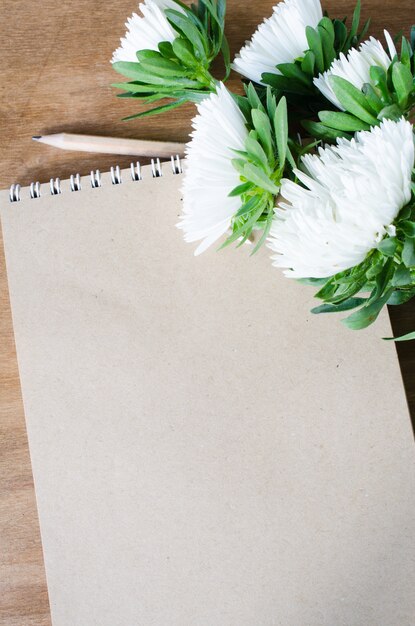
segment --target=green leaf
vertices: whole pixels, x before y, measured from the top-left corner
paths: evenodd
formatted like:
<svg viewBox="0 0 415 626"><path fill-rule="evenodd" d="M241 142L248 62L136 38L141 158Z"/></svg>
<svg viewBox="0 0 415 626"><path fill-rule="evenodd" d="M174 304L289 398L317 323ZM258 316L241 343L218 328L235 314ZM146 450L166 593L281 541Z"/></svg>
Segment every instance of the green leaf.
<svg viewBox="0 0 415 626"><path fill-rule="evenodd" d="M391 283L395 287L403 287L408 286L412 284L412 279L410 270L405 267L404 265L400 265L395 271Z"/></svg>
<svg viewBox="0 0 415 626"><path fill-rule="evenodd" d="M123 118L122 121L129 121L134 119L146 117L157 114L163 113L173 109L177 108L187 101L185 99L181 99L169 104L159 106L149 110L133 115Z"/></svg>
<svg viewBox="0 0 415 626"><path fill-rule="evenodd" d="M259 142L252 137L252 131L245 141L245 146L248 156L252 160L260 167L266 171L270 171L270 169L267 155Z"/></svg>
<svg viewBox="0 0 415 626"><path fill-rule="evenodd" d="M388 119L392 120L397 121L402 117L402 112L400 108L399 108L397 104L393 104L385 107L378 113L378 118L379 120Z"/></svg>
<svg viewBox="0 0 415 626"><path fill-rule="evenodd" d="M250 256L253 256L262 246L266 240L270 231L272 225L273 217L273 212L274 211L270 210L267 216L267 219L265 227L261 236L254 248L250 254Z"/></svg>
<svg viewBox="0 0 415 626"><path fill-rule="evenodd" d="M249 83L245 88L249 104L250 104L252 110L253 109L258 109L264 112L265 114L265 110L252 82L249 82Z"/></svg>
<svg viewBox="0 0 415 626"><path fill-rule="evenodd" d="M342 321L347 327L353 330L359 330L367 327L373 323L377 318L381 310L391 296L393 289L389 289L382 297L363 307Z"/></svg>
<svg viewBox="0 0 415 626"><path fill-rule="evenodd" d="M306 26L306 36L309 48L314 54L317 68L320 73L324 72L325 68L323 50L321 38L319 32L310 26Z"/></svg>
<svg viewBox="0 0 415 626"><path fill-rule="evenodd" d="M283 76L289 79L293 79L305 85L306 89L311 89L312 85L312 82L310 78L297 64L293 63L284 63L276 66Z"/></svg>
<svg viewBox="0 0 415 626"><path fill-rule="evenodd" d="M384 107L384 105L376 92L371 84L365 83L362 88L362 90L370 106L375 113L378 114L381 112Z"/></svg>
<svg viewBox="0 0 415 626"><path fill-rule="evenodd" d="M323 53L324 61L324 65L325 69L328 69L333 61L336 57L336 53L334 49L335 34L331 20L327 17L323 17L319 24L317 28L319 33L322 44Z"/></svg>
<svg viewBox="0 0 415 626"><path fill-rule="evenodd" d="M351 47L355 41L357 37L358 30L360 22L361 6L361 0L358 0L353 14L352 23L348 38L346 42L346 47L347 49Z"/></svg>
<svg viewBox="0 0 415 626"><path fill-rule="evenodd" d="M313 137L322 139L329 142L335 142L337 138L342 137L349 139L351 139L351 135L343 131L336 130L325 126L325 125L319 122L315 122L308 120L302 120L301 123L307 132Z"/></svg>
<svg viewBox="0 0 415 626"><path fill-rule="evenodd" d="M347 38L347 29L345 25L341 20L335 19L333 23L335 34L335 50L341 51L344 49Z"/></svg>
<svg viewBox="0 0 415 626"><path fill-rule="evenodd" d="M415 267L415 240L409 237L406 237L405 240L402 252L402 260L406 267Z"/></svg>
<svg viewBox="0 0 415 626"><path fill-rule="evenodd" d="M415 222L409 221L404 221L399 223L399 226L406 235L410 238L415 238Z"/></svg>
<svg viewBox="0 0 415 626"><path fill-rule="evenodd" d="M336 96L343 107L347 111L371 125L378 125L379 121L372 115L371 108L363 93L346 80L338 76L330 76L329 81Z"/></svg>
<svg viewBox="0 0 415 626"><path fill-rule="evenodd" d="M252 183L248 182L239 185L234 188L228 195L229 197L233 197L240 196L248 192L253 189L253 187Z"/></svg>
<svg viewBox="0 0 415 626"><path fill-rule="evenodd" d="M276 100L275 96L273 96L271 87L267 85L266 90L266 107L268 115L271 120L274 120L277 105L276 104Z"/></svg>
<svg viewBox="0 0 415 626"><path fill-rule="evenodd" d="M140 63L142 70L152 73L162 77L184 77L188 75L187 69L182 68L179 64L164 58L160 55L157 59L155 57L144 60Z"/></svg>
<svg viewBox="0 0 415 626"><path fill-rule="evenodd" d="M241 206L235 215L235 218L241 217L245 216L250 213L257 208L258 205L261 200L261 199L258 195L254 195L256 196L253 196L246 202Z"/></svg>
<svg viewBox="0 0 415 626"><path fill-rule="evenodd" d="M401 63L402 63L410 69L411 69L411 59L413 55L413 54L412 50L408 41L405 37L402 37L401 50Z"/></svg>
<svg viewBox="0 0 415 626"><path fill-rule="evenodd" d="M223 35L221 46L221 50L224 63L225 67L225 74L224 79L225 81L228 77L230 73L231 67L230 54L230 50L228 42L226 37L224 36Z"/></svg>
<svg viewBox="0 0 415 626"><path fill-rule="evenodd" d="M387 75L385 71L382 67L376 66L370 66L370 78L372 82L380 91L384 102L390 102L390 94L388 84Z"/></svg>
<svg viewBox="0 0 415 626"><path fill-rule="evenodd" d="M261 79L263 83L267 84L276 89L284 93L289 93L301 95L305 95L309 96L312 92L310 88L306 87L303 83L295 79L290 79L284 76L266 72L262 74Z"/></svg>
<svg viewBox="0 0 415 626"><path fill-rule="evenodd" d="M415 295L415 288L408 290L395 290L387 302L387 304L395 306L403 304L411 300Z"/></svg>
<svg viewBox="0 0 415 626"><path fill-rule="evenodd" d="M393 257L395 253L397 247L398 241L396 237L386 237L378 244L377 249L385 256L389 257Z"/></svg>
<svg viewBox="0 0 415 626"><path fill-rule="evenodd" d="M386 341L393 341L397 342L413 340L415 339L415 331L409 333L396 338L390 337L392 338L382 338Z"/></svg>
<svg viewBox="0 0 415 626"><path fill-rule="evenodd" d="M320 286L324 285L327 281L329 279L325 278L303 278L301 279L297 279L297 282L300 284L312 286Z"/></svg>
<svg viewBox="0 0 415 626"><path fill-rule="evenodd" d="M192 68L198 68L199 62L196 58L193 53L193 48L189 41L181 37L177 37L172 43L172 49L177 58L186 66Z"/></svg>
<svg viewBox="0 0 415 626"><path fill-rule="evenodd" d="M362 130L369 130L370 126L361 120L347 113L326 111L320 111L318 116L322 123L331 128L339 130L354 132Z"/></svg>
<svg viewBox="0 0 415 626"><path fill-rule="evenodd" d="M367 300L364 298L356 298L352 297L339 304L325 304L315 307L311 309L311 313L315 314L336 312L340 312L350 310L362 305Z"/></svg>
<svg viewBox="0 0 415 626"><path fill-rule="evenodd" d="M285 96L279 101L274 118L274 129L280 167L283 172L287 155L288 128L287 102Z"/></svg>
<svg viewBox="0 0 415 626"><path fill-rule="evenodd" d="M220 250L229 245L241 237L245 237L241 243L243 243L252 231L253 227L260 217L266 205L266 199L260 198L257 210L253 213L249 219L238 227L226 240L219 248Z"/></svg>
<svg viewBox="0 0 415 626"><path fill-rule="evenodd" d="M168 59L172 59L174 56L172 45L170 42L166 41L162 42L159 42L158 47L159 50L163 57Z"/></svg>
<svg viewBox="0 0 415 626"><path fill-rule="evenodd" d="M301 63L301 68L303 72L311 77L315 76L314 75L315 62L316 62L314 53L310 50L305 53L305 54L303 59Z"/></svg>
<svg viewBox="0 0 415 626"><path fill-rule="evenodd" d="M270 163L273 163L274 159L274 153L272 139L271 123L267 114L260 110L254 109L251 113L253 125L258 135L259 140L267 156Z"/></svg>
<svg viewBox="0 0 415 626"><path fill-rule="evenodd" d="M274 195L278 194L280 190L280 187L276 186L266 175L262 170L250 163L246 163L244 167L243 174L246 179L252 182L262 189L268 191Z"/></svg>
<svg viewBox="0 0 415 626"><path fill-rule="evenodd" d="M196 56L200 59L205 59L208 51L207 48L207 44L205 39L194 23L188 19L188 17L177 11L172 9L165 9L164 12L170 24L186 38L193 46Z"/></svg>
<svg viewBox="0 0 415 626"><path fill-rule="evenodd" d="M398 100L399 105L403 108L407 105L408 99L413 89L413 78L411 70L407 66L400 62L398 62L393 65L392 72L392 78L393 84L397 94Z"/></svg>

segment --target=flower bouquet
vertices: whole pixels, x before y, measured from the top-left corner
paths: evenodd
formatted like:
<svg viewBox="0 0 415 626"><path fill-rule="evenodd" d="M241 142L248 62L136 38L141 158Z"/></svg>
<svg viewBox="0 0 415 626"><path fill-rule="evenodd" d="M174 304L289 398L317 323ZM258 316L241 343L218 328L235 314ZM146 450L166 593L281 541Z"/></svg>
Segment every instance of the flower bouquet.
<svg viewBox="0 0 415 626"><path fill-rule="evenodd" d="M194 254L199 254L222 238L220 248L234 243L239 246L255 238L252 254L266 243L272 252L272 264L283 269L286 276L315 286L320 303L312 313L349 312L342 321L351 329L362 329L374 322L385 304L396 305L409 301L415 294L415 186L413 182L415 160L413 118L415 110L415 27L398 42L385 30L385 45L373 37L367 38L369 21L360 27L360 0L351 19L331 19L322 9L319 0L288 0L278 3L231 63L225 32L225 0L200 0L190 8L178 0L145 0L140 6L141 15L134 14L127 22L127 33L112 58L113 68L130 80L114 86L123 89L122 97L133 97L149 106L132 118L164 113L190 100L198 107L188 148L183 187L183 213L178 224L187 242L199 242ZM231 68L242 76L244 95L231 93L225 85ZM210 73L213 60L218 56L222 58L223 74L218 80ZM415 331L398 339L415 339Z"/></svg>

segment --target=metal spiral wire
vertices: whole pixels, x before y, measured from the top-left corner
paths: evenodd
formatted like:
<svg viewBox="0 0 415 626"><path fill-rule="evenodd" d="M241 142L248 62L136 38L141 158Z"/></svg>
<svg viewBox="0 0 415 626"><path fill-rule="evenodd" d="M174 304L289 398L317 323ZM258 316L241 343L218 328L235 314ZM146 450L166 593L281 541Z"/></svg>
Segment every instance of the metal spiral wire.
<svg viewBox="0 0 415 626"><path fill-rule="evenodd" d="M159 158L151 159L150 167L151 177L156 178L163 176L163 166L166 164L161 162ZM132 182L141 181L143 177L141 165L139 161L130 163L130 171ZM123 183L122 174L119 164L110 168L110 177L112 185L119 185ZM82 182L80 173L70 175L69 182L69 187L72 192L76 192L82 190ZM181 174L183 171L181 159L179 155L171 155L170 162L173 175ZM21 200L21 187L19 183L15 183L10 186L9 195L10 202L17 202ZM100 171L97 169L90 172L89 180L92 188L97 188L102 186L102 176ZM42 185L37 181L31 183L29 187L29 195L30 199L40 198L42 194ZM59 178L51 178L49 184L49 193L52 195L58 195L62 193L61 182Z"/></svg>

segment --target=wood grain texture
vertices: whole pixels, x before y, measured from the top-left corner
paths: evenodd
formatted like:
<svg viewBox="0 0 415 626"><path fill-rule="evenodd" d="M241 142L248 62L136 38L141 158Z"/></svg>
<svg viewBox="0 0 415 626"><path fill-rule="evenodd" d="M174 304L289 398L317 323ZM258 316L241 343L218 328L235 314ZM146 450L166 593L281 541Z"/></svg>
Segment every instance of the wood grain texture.
<svg viewBox="0 0 415 626"><path fill-rule="evenodd" d="M75 0L57 3L53 0L3 0L2 12L7 28L0 45L2 56L0 88L0 144L1 148L0 187L16 182L26 185L35 179L45 183L51 176L67 177L73 173L87 174L92 168L107 169L112 165L128 166L131 158L63 152L32 142L31 136L62 131L177 141L187 140L194 108L188 105L165 116L127 123L120 121L122 117L136 112L136 104L132 101L116 99L110 84L118 79L110 67L109 59L123 32L125 19L137 7L135 2L127 0L106 4L93 0ZM0 389L0 624L7 626L45 626L50 624L47 594L33 485L16 361L3 255L0 259ZM273 3L269 0L228 0L228 31L232 53L237 51L262 18L270 14ZM415 22L414 0L365 0L363 16L372 16L372 32L379 36L386 25L393 34ZM400 345L398 349L412 414L415 414L415 358L414 343ZM410 304L392 310L392 320L396 334L414 329L415 305ZM323 3L333 16L341 17L352 12L354 1L331 0ZM231 86L238 89L238 78L232 77Z"/></svg>

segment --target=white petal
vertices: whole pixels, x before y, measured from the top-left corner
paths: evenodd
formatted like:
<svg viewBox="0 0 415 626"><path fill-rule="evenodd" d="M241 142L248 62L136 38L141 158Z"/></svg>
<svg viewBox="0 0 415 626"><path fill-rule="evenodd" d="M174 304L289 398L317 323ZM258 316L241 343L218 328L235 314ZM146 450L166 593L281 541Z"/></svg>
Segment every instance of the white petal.
<svg viewBox="0 0 415 626"><path fill-rule="evenodd" d="M280 202L276 209L269 240L269 246L275 254L272 258L275 266L286 268L286 274L291 277L328 277L359 264L387 233L391 235L394 231L393 221L400 211L411 199L411 176L415 158L413 126L402 118L399 122L387 120L370 131L357 133L353 141L339 140L337 145L320 150L319 155L308 155L302 159L307 175L302 174L301 179L306 188L291 181L283 180L281 194L286 202Z"/></svg>
<svg viewBox="0 0 415 626"><path fill-rule="evenodd" d="M178 35L168 22L164 12L166 8L177 10L181 12L183 10L172 0L145 0L138 5L142 15L140 16L135 13L129 18L126 23L127 31L125 37L121 39L121 46L114 52L111 63L120 61L133 62L137 62L136 51L141 50L148 49L157 51L159 42L166 41L172 42Z"/></svg>
<svg viewBox="0 0 415 626"><path fill-rule="evenodd" d="M243 150L246 138L248 134L245 118L234 100L223 84L219 84L217 93L212 94L198 105L198 114L193 120L192 138L186 149L187 154L183 188L183 214L178 225L184 232L184 239L190 242L203 240L195 252L200 253L217 240L230 226L232 218L240 206L240 197L229 197L230 191L240 183L240 176L231 163L236 154L232 150Z"/></svg>
<svg viewBox="0 0 415 626"><path fill-rule="evenodd" d="M342 52L338 59L334 60L329 70L318 76L320 77L314 79L314 83L321 93L339 109L344 110L337 98L330 84L330 76L336 76L341 77L354 85L360 91L365 83L372 83L370 76L370 68L377 65L387 71L392 61L388 55L379 41L372 37L370 39L362 43L358 49L351 49L346 57ZM390 51L393 52L394 46L393 49L389 46Z"/></svg>
<svg viewBox="0 0 415 626"><path fill-rule="evenodd" d="M323 16L320 0L285 0L273 7L273 14L261 24L251 38L236 56L232 65L233 69L253 81L261 84L261 75L266 72L277 74L281 73L274 67L279 64L292 62L309 48L305 32L307 26L316 27Z"/></svg>

